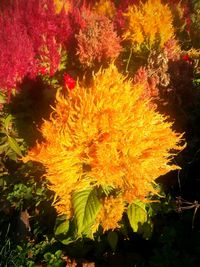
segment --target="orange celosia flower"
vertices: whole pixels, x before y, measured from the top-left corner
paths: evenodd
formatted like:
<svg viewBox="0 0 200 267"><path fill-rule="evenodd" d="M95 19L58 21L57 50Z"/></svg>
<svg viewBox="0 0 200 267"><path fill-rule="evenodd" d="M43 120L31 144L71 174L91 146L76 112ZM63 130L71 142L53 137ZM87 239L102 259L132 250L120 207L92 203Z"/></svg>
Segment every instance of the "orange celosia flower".
<svg viewBox="0 0 200 267"><path fill-rule="evenodd" d="M156 112L154 107L149 104L149 99L142 99L144 84L134 84L120 73L112 63L108 69L99 71L93 78L93 83L85 89L78 83L73 91L69 91L68 98L58 92L56 105L50 119L42 124L41 131L45 141L30 150L27 156L23 158L24 162L31 160L41 162L46 168L46 177L50 182L49 188L54 191L58 197L54 205L59 213L64 213L71 217L73 213L71 199L73 192L90 187L105 187L110 186L120 192L119 196L105 199L102 213L105 218L109 212L113 219L109 222L101 218L104 229L114 228L120 219L125 205L136 199L143 201L151 194L157 193L154 186L156 178L179 167L169 164L173 155L172 151L182 149L178 144L182 136L172 131L172 123L166 121L166 117ZM113 203L121 203L119 211L109 211L116 205Z"/></svg>
<svg viewBox="0 0 200 267"><path fill-rule="evenodd" d="M60 13L64 8L64 10L67 14L70 10L71 12L72 6L72 1L68 0L54 0L55 7L56 11L56 13Z"/></svg>
<svg viewBox="0 0 200 267"><path fill-rule="evenodd" d="M101 0L95 4L94 9L97 12L104 15L108 16L109 18L113 18L116 12L116 8L114 3L110 0Z"/></svg>
<svg viewBox="0 0 200 267"><path fill-rule="evenodd" d="M124 39L131 41L135 49L136 50L140 50L140 46L143 44L149 49L156 45L158 45L162 48L166 42L170 39L174 37L173 21L171 12L168 6L161 3L161 0L149 0L143 4L142 3L138 6L135 5L129 6L128 11L124 15L128 21L128 27L124 35Z"/></svg>
<svg viewBox="0 0 200 267"><path fill-rule="evenodd" d="M120 42L121 41L114 28L113 22L109 18L102 14L96 12L92 12L88 9L83 9L82 13L82 17L85 24L85 26L81 28L79 32L76 36L78 46L77 49L77 54L80 62L83 66L88 67L92 67L97 63L101 63L110 62L118 57L122 49Z"/></svg>
<svg viewBox="0 0 200 267"><path fill-rule="evenodd" d="M101 224L104 230L105 231L110 229L113 230L116 228L120 227L119 226L118 222L121 220L125 207L123 199L119 196L115 198L112 196L108 197L107 197L103 200L102 207L97 217L96 221L100 224Z"/></svg>

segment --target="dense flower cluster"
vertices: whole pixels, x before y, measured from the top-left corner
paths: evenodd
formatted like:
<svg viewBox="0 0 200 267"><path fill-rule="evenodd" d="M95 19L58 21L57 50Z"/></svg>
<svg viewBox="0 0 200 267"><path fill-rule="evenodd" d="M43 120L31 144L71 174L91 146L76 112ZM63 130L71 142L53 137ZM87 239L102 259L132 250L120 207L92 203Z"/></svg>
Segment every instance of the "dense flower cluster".
<svg viewBox="0 0 200 267"><path fill-rule="evenodd" d="M67 13L72 10L73 6L73 5L72 1L66 0L54 0L55 8L56 9L56 13L59 13L63 10Z"/></svg>
<svg viewBox="0 0 200 267"><path fill-rule="evenodd" d="M160 193L156 182L157 178L179 168L171 162L176 152L182 149L180 142L183 136L174 132L168 118L158 112L158 108L174 103L170 94L181 103L186 103L190 97L185 97L185 102L179 97L183 92L183 83L189 96L191 87L193 64L199 57L199 50L181 51L181 45L174 36L183 33L192 36L191 8L186 0L178 4L179 0L121 0L117 1L105 0L85 0L81 1L69 0L3 0L0 9L0 91L9 97L13 88L30 88L37 83L24 78L36 79L44 90L44 99L50 90L45 90L47 86L52 89L47 98L52 101L56 91L56 103L49 119L44 121L41 127L42 141L37 143L23 159L24 163L30 160L42 163L46 169L46 178L49 182L49 188L55 192L54 206L59 214L66 214L69 219L75 219L79 233L85 234L79 215L79 203L76 202L82 193L81 201L88 194L94 198L95 206L90 220L85 220L94 232L100 224L105 231L119 227L124 211L129 215L129 208L137 202L143 204L152 200L152 195ZM190 83L184 83L183 76L190 79ZM186 70L190 70L190 75L181 75ZM177 30L173 23L183 28ZM178 20L174 19L177 13Z"/></svg>
<svg viewBox="0 0 200 267"><path fill-rule="evenodd" d="M99 63L104 61L108 61L116 58L119 54L122 49L120 43L120 38L116 35L118 34L114 31L114 27L112 21L107 17L105 15L98 12L92 12L86 8L82 10L81 14L82 28L81 26L79 32L76 37L78 43L77 54L79 58L80 63L86 66L92 67L95 63Z"/></svg>
<svg viewBox="0 0 200 267"><path fill-rule="evenodd" d="M56 14L55 8L53 0L31 0L29 1L23 0L11 1L1 10L0 15L0 84L1 90L10 90L23 80L25 76L35 77L41 70L45 68L48 74L52 75L57 71L61 59L62 45L66 44L70 37L71 30L67 14L63 10L60 14Z"/></svg>
<svg viewBox="0 0 200 267"><path fill-rule="evenodd" d="M116 12L116 8L113 2L114 1L108 0L100 0L99 2L95 4L94 9L97 12L104 15L108 16L109 18L113 18Z"/></svg>
<svg viewBox="0 0 200 267"><path fill-rule="evenodd" d="M85 87L77 84L74 90L68 92L68 97L63 96L59 91L57 95L57 103L49 120L44 122L41 128L44 140L29 151L28 155L23 158L24 162L31 160L41 162L46 168L46 177L50 183L49 188L55 192L58 198L54 205L59 213L67 214L70 219L73 215L72 194L89 187L96 188L105 188L109 186L119 193L102 199L102 208L95 221L101 224L105 230L117 227L126 205L137 199L144 201L152 194L157 193L155 179L179 167L170 163L175 150L182 149L178 144L182 136L172 131L172 123L168 122L164 116L155 111L154 107L149 104L149 98L144 99L142 95L146 84L138 83L134 84L120 73L112 63L106 70L100 70L93 78L92 85Z"/></svg>
<svg viewBox="0 0 200 267"><path fill-rule="evenodd" d="M151 49L157 46L162 48L168 40L174 37L174 30L172 22L173 22L172 15L170 10L168 6L161 3L161 0L149 0L143 4L137 5L129 5L126 13L125 14L126 19L127 17L128 25L126 31L124 34L124 40L130 40L135 50L140 50L142 45L149 49Z"/></svg>
<svg viewBox="0 0 200 267"><path fill-rule="evenodd" d="M112 229L119 228L119 224L118 223L121 219L124 211L125 209L125 204L124 200L122 196L117 196L119 197L115 198L112 196L108 197L104 197L106 198L102 201L102 207L98 216L96 220L98 226L99 223L103 227L104 231Z"/></svg>

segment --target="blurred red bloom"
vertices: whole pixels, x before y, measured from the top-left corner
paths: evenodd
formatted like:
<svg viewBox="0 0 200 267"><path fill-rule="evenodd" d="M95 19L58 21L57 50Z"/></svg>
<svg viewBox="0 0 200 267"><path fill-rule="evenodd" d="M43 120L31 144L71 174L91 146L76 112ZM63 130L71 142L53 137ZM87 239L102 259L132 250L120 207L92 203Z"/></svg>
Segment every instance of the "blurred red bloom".
<svg viewBox="0 0 200 267"><path fill-rule="evenodd" d="M39 68L39 69L38 73L44 75L46 75L48 73L48 69L46 67L43 67Z"/></svg>
<svg viewBox="0 0 200 267"><path fill-rule="evenodd" d="M186 54L182 56L182 59L187 62L190 62L191 60L188 54Z"/></svg>
<svg viewBox="0 0 200 267"><path fill-rule="evenodd" d="M76 84L76 82L69 74L65 73L64 76L64 83L65 87L69 89L69 90L73 90Z"/></svg>

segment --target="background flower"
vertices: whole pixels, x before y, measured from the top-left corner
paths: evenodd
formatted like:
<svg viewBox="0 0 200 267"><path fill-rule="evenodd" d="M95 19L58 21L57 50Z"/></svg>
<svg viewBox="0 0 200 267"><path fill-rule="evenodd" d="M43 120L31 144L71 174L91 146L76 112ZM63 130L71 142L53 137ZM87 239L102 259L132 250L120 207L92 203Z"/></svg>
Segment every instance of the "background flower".
<svg viewBox="0 0 200 267"><path fill-rule="evenodd" d="M137 5L129 5L127 11L124 15L127 19L128 24L126 30L124 34L124 40L130 40L135 50L140 50L142 45L149 49L151 49L156 46L163 47L166 42L170 39L174 37L174 32L172 16L170 9L167 5L162 4L160 0L149 0L143 4Z"/></svg>
<svg viewBox="0 0 200 267"><path fill-rule="evenodd" d="M96 12L92 12L88 9L82 9L81 16L82 26L76 36L78 48L77 49L77 53L80 63L91 68L95 63L106 62L116 58L119 54L122 49L120 43L120 38L116 35L118 34L114 31L114 27L112 21L104 15Z"/></svg>
<svg viewBox="0 0 200 267"><path fill-rule="evenodd" d="M56 14L55 8L53 0L32 0L28 1L22 0L16 0L1 4L3 5L2 9L0 13L0 79L0 89L9 92L12 88L17 86L21 82L25 76L29 76L31 78L35 78L42 68L46 68L49 75L53 75L59 67L62 51L68 43L71 34L68 16L64 11L58 14Z"/></svg>

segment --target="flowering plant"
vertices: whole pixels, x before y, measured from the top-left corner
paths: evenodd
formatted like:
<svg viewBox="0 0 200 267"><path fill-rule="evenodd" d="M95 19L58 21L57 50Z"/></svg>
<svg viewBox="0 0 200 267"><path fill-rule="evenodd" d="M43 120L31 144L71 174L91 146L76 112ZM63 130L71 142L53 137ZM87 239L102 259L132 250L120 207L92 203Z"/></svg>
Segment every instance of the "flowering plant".
<svg viewBox="0 0 200 267"><path fill-rule="evenodd" d="M3 177L4 189L2 195L5 203L3 209L9 212L13 208L21 214L27 214L25 226L29 225L25 232L30 231L23 239L28 241L35 234L33 244L40 235L36 229L47 210L51 210L52 219L51 226L42 233L49 233L66 245L82 237L93 238L99 233L107 235L112 240L112 234L130 228L132 232L145 232L145 227L152 229L155 201L159 206L164 198L162 181L172 177L180 170L184 160L177 160L192 130L196 140L189 146L194 148L199 131L195 127L196 121L191 119L198 97L200 52L197 46L199 10L195 10L197 2L170 0L120 0L116 1L88 0L79 1L69 0L2 0L0 7L0 103L0 177ZM55 258L48 254L51 265L61 256L60 251ZM183 36L187 36L187 41L183 42Z"/></svg>
<svg viewBox="0 0 200 267"><path fill-rule="evenodd" d="M178 144L182 137L171 130L171 123L167 122L165 117L156 112L154 107L149 105L149 98L143 99L142 94L145 89L144 84L138 83L132 86L132 81L128 80L120 74L112 63L106 70L100 70L93 78L92 85L85 88L78 84L66 99L59 91L57 95L57 102L50 120L43 123L41 130L45 141L38 144L30 150L27 156L23 158L24 163L29 160L41 162L47 169L46 177L50 182L49 188L55 192L57 197L54 204L59 214L66 214L69 220L75 215L79 234L87 230L89 226L96 230L99 223L103 226L104 230L115 229L122 217L123 212L128 210L131 204L138 200L144 203L149 202L148 198L159 192L156 188L155 179L178 167L170 163L172 155L171 149L179 150L182 148ZM110 193L105 193L108 188Z"/></svg>

